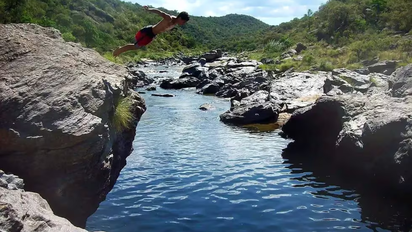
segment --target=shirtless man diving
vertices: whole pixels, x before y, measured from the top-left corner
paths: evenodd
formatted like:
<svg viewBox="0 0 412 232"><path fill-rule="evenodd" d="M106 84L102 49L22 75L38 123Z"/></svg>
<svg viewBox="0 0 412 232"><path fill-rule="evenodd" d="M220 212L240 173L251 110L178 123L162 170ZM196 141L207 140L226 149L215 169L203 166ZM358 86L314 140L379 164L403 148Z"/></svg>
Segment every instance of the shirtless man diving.
<svg viewBox="0 0 412 232"><path fill-rule="evenodd" d="M170 30L177 25L183 25L189 20L189 16L187 12L182 12L176 17L154 8L150 8L147 6L143 6L145 10L157 14L164 19L159 22L153 26L150 25L145 27L136 33L135 38L135 43L126 45L117 49L113 52L113 56L117 57L119 55L124 52L132 50L136 50L140 48L149 44L157 35Z"/></svg>

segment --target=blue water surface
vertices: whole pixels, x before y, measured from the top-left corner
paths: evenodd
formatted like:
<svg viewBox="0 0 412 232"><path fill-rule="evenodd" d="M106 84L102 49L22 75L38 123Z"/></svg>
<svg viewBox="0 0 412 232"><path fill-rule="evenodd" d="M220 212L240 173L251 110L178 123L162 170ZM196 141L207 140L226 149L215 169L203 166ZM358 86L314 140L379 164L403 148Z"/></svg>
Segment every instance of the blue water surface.
<svg viewBox="0 0 412 232"><path fill-rule="evenodd" d="M353 184L347 184L341 179L329 175L327 165L314 165L298 160L289 160L282 157L282 151L291 141L281 138L278 134L279 130L263 131L252 128L242 128L225 125L219 121L219 115L229 109L229 101L210 96L197 95L193 89L170 91L158 89L157 93L171 93L177 95L172 98L151 97L150 92L142 95L146 100L147 109L138 126L135 140L133 144L134 150L127 160L127 164L113 189L99 208L88 220L87 229L93 231L101 230L109 232L173 232L222 232L235 231L240 232L301 231L402 231L410 215L408 210L390 200L378 196L372 191L363 191ZM202 111L197 108L204 103L210 103L215 107L209 111Z"/></svg>

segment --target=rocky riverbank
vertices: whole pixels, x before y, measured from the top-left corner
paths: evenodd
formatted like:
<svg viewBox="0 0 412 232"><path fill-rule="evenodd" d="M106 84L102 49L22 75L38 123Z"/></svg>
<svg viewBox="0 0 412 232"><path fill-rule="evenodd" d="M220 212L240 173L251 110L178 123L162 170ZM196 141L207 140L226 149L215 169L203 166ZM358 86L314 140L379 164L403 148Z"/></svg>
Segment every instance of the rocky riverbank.
<svg viewBox="0 0 412 232"><path fill-rule="evenodd" d="M222 52L217 50L205 54L199 57L190 59L186 58L184 63L187 63L179 77L174 77L158 79L154 78L149 78L139 70L139 66L148 64L129 65L129 79L134 87L142 87L148 85L154 85L158 84L161 88L170 89L195 88L197 93L201 94L214 95L218 97L231 99L231 108L225 113L221 115L221 121L228 124L241 125L255 123L265 123L276 122L280 114L282 119L286 117L295 110L314 103L317 98L323 94L323 90L324 82L330 74L326 72L311 73L309 72L288 72L277 74L266 72L259 67L263 62L236 57L224 57ZM302 49L299 43L296 49Z"/></svg>
<svg viewBox="0 0 412 232"><path fill-rule="evenodd" d="M294 72L290 70L279 74L269 73L259 68L261 62L233 57L224 57L221 52L213 51L207 54L216 54L208 59L200 57L188 61L180 76L161 80L153 80L152 84L158 82L161 88L168 89L195 88L197 93L213 95L225 98L230 98L231 106L229 110L221 115L221 121L228 124L241 125L259 123L277 123L281 126L286 122L281 133L284 137L294 139L292 146L296 149L316 151L309 154L325 154L313 158L330 160L331 164L342 170L362 175L372 181L376 181L377 185L395 187L402 192L412 192L411 173L409 169L412 153L411 143L412 101L412 65L396 69L397 61L381 61L377 60L358 70L336 69L330 72ZM305 46L299 43L296 48L285 54L282 59L294 58ZM287 156L295 154L288 151ZM265 62L272 62L267 60L261 60Z"/></svg>
<svg viewBox="0 0 412 232"><path fill-rule="evenodd" d="M125 84L126 70L122 67L107 61L92 49L86 49L77 44L64 42L59 31L30 24L8 24L0 26L0 118L0 170L17 175L24 180L24 190L37 193L46 200L55 214L66 218L76 226L84 227L87 219L97 208L112 188L121 170L126 163L126 157L132 152L132 142L135 136L135 127L145 110L144 100L136 93L129 90ZM133 119L130 129L116 130L114 124L117 103L126 96L131 100ZM39 210L51 214L47 205L36 195L29 193L9 193L19 199L23 198L21 204L27 201L40 202ZM8 195L10 190L1 189L3 196ZM16 209L15 213L19 216L20 210ZM35 231L47 231L40 228ZM7 212L8 207L2 208ZM46 223L53 223L54 219ZM17 221L16 226L21 227ZM65 231L76 231L69 229Z"/></svg>

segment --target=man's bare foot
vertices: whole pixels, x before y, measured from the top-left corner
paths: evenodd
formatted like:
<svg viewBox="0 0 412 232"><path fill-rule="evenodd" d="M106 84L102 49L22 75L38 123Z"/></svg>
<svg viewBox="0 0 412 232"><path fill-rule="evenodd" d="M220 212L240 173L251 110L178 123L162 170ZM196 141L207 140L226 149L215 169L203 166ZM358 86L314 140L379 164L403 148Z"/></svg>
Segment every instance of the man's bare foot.
<svg viewBox="0 0 412 232"><path fill-rule="evenodd" d="M117 48L113 53L113 56L116 57L125 52L133 50L135 50L138 48L133 44L128 44L130 45L126 45L122 47Z"/></svg>
<svg viewBox="0 0 412 232"><path fill-rule="evenodd" d="M121 51L119 47L118 49L117 49L113 52L113 56L116 57L119 55L120 55Z"/></svg>

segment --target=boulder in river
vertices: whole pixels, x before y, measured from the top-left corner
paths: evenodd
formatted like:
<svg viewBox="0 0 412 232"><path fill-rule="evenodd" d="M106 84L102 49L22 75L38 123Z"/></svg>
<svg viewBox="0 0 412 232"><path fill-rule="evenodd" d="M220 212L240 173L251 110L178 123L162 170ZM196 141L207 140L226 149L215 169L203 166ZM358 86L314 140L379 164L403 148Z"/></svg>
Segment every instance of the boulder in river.
<svg viewBox="0 0 412 232"><path fill-rule="evenodd" d="M130 67L128 70L128 75L126 76L126 80L129 88L133 88L131 89L143 87L151 84L155 82L154 78L148 76L142 71L139 68L135 67Z"/></svg>
<svg viewBox="0 0 412 232"><path fill-rule="evenodd" d="M185 76L187 77L176 79L166 79L161 82L160 87L164 89L180 89L185 88L196 87L200 82L201 81L197 78L192 76Z"/></svg>
<svg viewBox="0 0 412 232"><path fill-rule="evenodd" d="M152 94L152 96L163 97L173 97L176 95L170 94Z"/></svg>
<svg viewBox="0 0 412 232"><path fill-rule="evenodd" d="M278 117L280 108L277 104L267 100L268 92L261 90L250 96L242 99L239 103L234 105L230 110L220 115L220 120L225 123L230 124L239 125L243 125L257 123L265 123L276 122Z"/></svg>
<svg viewBox="0 0 412 232"><path fill-rule="evenodd" d="M214 108L213 105L212 105L209 103L204 103L206 104L202 104L199 108L201 110L206 111L210 110Z"/></svg>
<svg viewBox="0 0 412 232"><path fill-rule="evenodd" d="M146 88L146 91L156 91L156 86L150 86Z"/></svg>

